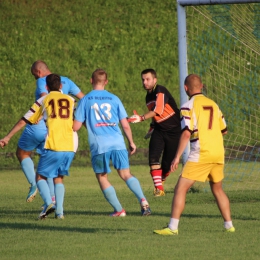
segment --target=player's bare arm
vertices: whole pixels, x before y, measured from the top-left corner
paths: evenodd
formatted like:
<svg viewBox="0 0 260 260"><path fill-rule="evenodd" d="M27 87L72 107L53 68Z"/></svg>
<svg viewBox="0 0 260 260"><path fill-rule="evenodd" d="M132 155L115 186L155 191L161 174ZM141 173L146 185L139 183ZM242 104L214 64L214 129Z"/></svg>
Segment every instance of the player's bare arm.
<svg viewBox="0 0 260 260"><path fill-rule="evenodd" d="M173 173L176 169L177 170L181 155L182 155L190 139L191 134L189 130L184 130L181 135L177 151L175 156L171 164L171 170Z"/></svg>
<svg viewBox="0 0 260 260"><path fill-rule="evenodd" d="M5 145L5 143L0 140L0 146L2 149Z"/></svg>
<svg viewBox="0 0 260 260"><path fill-rule="evenodd" d="M133 141L132 133L131 128L126 118L125 118L121 120L120 121L121 125L127 139L129 144L130 153L131 155L135 153L136 151L136 146Z"/></svg>
<svg viewBox="0 0 260 260"><path fill-rule="evenodd" d="M13 127L10 131L4 138L0 140L1 146L2 148L7 145L11 138L20 130L24 127L27 123L26 119L23 118L19 120Z"/></svg>
<svg viewBox="0 0 260 260"><path fill-rule="evenodd" d="M76 120L74 120L73 123L73 131L77 131L81 128L82 124L83 123Z"/></svg>
<svg viewBox="0 0 260 260"><path fill-rule="evenodd" d="M81 92L80 92L75 96L79 99L82 99L85 95Z"/></svg>

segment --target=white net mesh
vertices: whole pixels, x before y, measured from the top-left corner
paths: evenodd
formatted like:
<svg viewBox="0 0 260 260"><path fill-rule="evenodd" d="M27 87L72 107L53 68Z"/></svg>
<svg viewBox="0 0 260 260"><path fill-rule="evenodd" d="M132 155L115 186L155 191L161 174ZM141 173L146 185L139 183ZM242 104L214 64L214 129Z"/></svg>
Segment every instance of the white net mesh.
<svg viewBox="0 0 260 260"><path fill-rule="evenodd" d="M225 175L226 177L224 183L225 189L236 190L259 190L260 186L260 119L259 115L260 103L260 4L232 4L228 5L214 5L192 6L186 7L187 17L187 39L188 61L188 69L189 73L195 73L200 75L205 85L204 93L218 103L225 117L228 127L228 133L225 137L226 160ZM208 185L204 184L201 187L208 189Z"/></svg>

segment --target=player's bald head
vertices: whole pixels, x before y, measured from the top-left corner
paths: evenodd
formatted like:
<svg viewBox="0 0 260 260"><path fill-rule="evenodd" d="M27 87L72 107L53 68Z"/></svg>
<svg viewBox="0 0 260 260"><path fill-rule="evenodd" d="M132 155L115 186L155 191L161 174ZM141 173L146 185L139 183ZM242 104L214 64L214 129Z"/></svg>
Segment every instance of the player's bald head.
<svg viewBox="0 0 260 260"><path fill-rule="evenodd" d="M44 61L38 60L36 61L32 64L31 70L40 70L44 71L49 70L48 66L47 65Z"/></svg>
<svg viewBox="0 0 260 260"><path fill-rule="evenodd" d="M184 85L185 85L187 89L186 91L188 91L188 95L191 95L197 93L201 93L203 86L201 79L198 75L194 74L190 74L185 78Z"/></svg>
<svg viewBox="0 0 260 260"><path fill-rule="evenodd" d="M32 74L35 78L36 79L49 75L51 73L47 65L44 61L38 60L34 62L31 67L31 72Z"/></svg>

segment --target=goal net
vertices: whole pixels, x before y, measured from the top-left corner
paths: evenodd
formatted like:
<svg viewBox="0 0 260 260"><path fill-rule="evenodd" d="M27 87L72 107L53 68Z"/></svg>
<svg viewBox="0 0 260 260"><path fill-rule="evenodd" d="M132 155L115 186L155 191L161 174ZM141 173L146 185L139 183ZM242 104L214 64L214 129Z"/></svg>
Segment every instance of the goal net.
<svg viewBox="0 0 260 260"><path fill-rule="evenodd" d="M228 134L224 137L225 149L225 179L223 183L225 189L238 190L260 190L260 184L260 83L260 4L256 3L248 4L199 5L186 7L187 41L187 55L188 73L195 73L200 75L204 84L204 93L218 103L225 117L228 127ZM203 188L208 189L208 185L200 184Z"/></svg>

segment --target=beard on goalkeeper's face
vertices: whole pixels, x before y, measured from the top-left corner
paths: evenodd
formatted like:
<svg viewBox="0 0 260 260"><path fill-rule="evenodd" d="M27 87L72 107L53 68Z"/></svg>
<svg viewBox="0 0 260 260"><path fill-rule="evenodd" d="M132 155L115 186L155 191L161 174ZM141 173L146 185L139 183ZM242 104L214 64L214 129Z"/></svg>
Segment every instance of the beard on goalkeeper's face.
<svg viewBox="0 0 260 260"><path fill-rule="evenodd" d="M143 87L146 91L151 92L154 88L156 85L157 84L143 84Z"/></svg>

